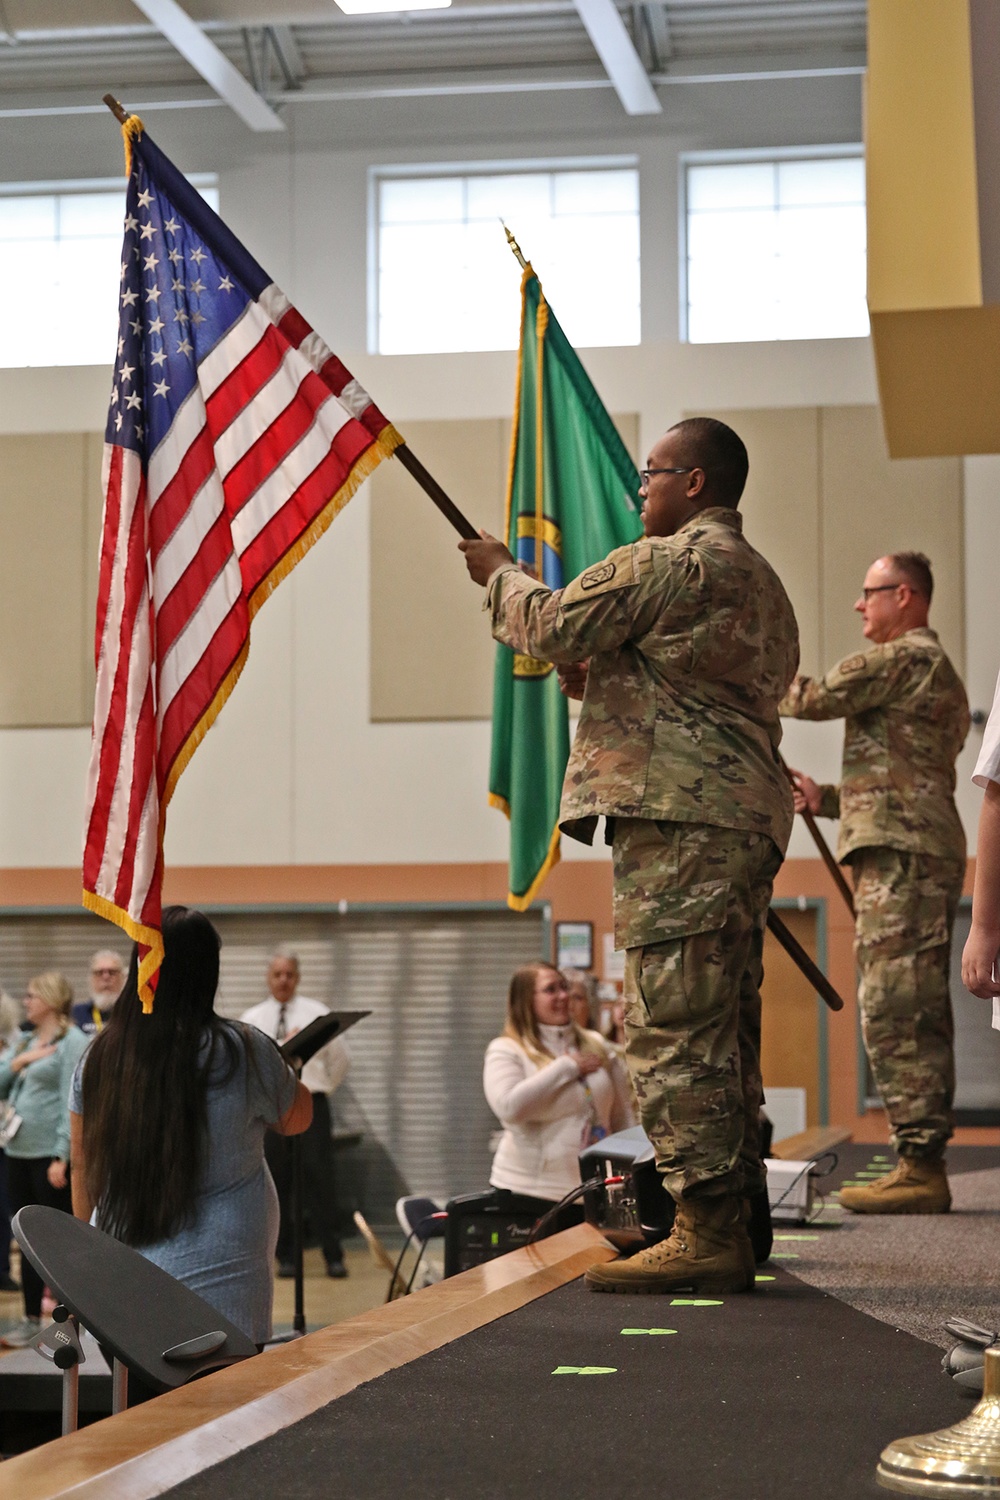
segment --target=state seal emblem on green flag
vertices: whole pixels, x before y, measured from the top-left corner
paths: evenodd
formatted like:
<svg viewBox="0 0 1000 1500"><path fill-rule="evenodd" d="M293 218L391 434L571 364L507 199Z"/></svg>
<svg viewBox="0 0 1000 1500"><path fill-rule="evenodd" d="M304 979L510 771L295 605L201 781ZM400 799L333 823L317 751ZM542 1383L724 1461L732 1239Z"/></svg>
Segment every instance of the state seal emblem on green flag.
<svg viewBox="0 0 1000 1500"><path fill-rule="evenodd" d="M554 590L643 534L635 501L640 481L636 467L584 368L551 311L530 264L523 271L519 364L507 493L504 541L514 557ZM495 669L489 802L504 811L510 820L509 907L526 910L560 854L558 811L570 744L568 704L552 666L498 645Z"/></svg>

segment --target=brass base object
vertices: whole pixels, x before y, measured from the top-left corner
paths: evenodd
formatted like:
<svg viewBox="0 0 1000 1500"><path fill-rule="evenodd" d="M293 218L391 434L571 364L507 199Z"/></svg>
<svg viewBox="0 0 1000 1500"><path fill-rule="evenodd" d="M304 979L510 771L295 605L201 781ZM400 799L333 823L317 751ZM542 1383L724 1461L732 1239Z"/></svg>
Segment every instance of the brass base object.
<svg viewBox="0 0 1000 1500"><path fill-rule="evenodd" d="M984 1394L969 1417L946 1429L897 1440L883 1450L876 1472L877 1482L886 1489L925 1497L984 1496L1000 1500L1000 1351L987 1349L985 1353Z"/></svg>

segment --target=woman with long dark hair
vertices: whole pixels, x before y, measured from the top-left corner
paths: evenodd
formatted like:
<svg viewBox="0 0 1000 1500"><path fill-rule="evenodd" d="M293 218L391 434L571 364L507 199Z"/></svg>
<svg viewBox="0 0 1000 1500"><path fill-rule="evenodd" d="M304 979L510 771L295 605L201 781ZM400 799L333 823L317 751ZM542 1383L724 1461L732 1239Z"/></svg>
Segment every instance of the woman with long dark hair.
<svg viewBox="0 0 1000 1500"><path fill-rule="evenodd" d="M491 1185L540 1200L539 1212L580 1184L578 1157L581 1149L610 1133L635 1123L630 1085L622 1061L597 1032L580 1027L570 1018L569 991L564 975L546 962L533 962L518 968L510 983L504 1034L489 1043L484 1064L484 1088L488 1103L504 1127L490 1174Z"/></svg>
<svg viewBox="0 0 1000 1500"><path fill-rule="evenodd" d="M220 939L210 920L198 911L175 906L163 912L164 955L152 1014L143 1014L137 988L137 954L134 950L124 991L75 1073L70 1101L73 1211L129 1245L185 1283L261 1345L270 1337L274 1254L278 1223L277 1199L262 1153L266 1128L293 1135L308 1128L313 1101L270 1040L254 1029L221 1019L212 1009L218 984Z"/></svg>

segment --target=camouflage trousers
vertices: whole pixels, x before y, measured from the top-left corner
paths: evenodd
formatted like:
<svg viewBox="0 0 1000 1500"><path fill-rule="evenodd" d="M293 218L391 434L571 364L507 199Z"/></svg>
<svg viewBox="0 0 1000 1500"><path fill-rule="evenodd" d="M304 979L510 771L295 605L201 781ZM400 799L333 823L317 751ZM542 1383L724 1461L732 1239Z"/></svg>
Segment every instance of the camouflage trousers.
<svg viewBox="0 0 1000 1500"><path fill-rule="evenodd" d="M951 936L965 872L964 862L881 847L857 849L851 859L855 889L856 945L862 1030L872 1073L890 1124L892 1145L903 1156L938 1155L953 1132L952 1105L955 1081L952 1013L949 984Z"/></svg>
<svg viewBox="0 0 1000 1500"><path fill-rule="evenodd" d="M617 819L613 846L616 943L626 949L625 1008L626 1057L642 1124L653 1145L665 1186L674 1198L758 1191L766 1181L760 1153L759 1112L763 1097L760 1058L762 956L767 909L782 854L768 836L702 825Z"/></svg>

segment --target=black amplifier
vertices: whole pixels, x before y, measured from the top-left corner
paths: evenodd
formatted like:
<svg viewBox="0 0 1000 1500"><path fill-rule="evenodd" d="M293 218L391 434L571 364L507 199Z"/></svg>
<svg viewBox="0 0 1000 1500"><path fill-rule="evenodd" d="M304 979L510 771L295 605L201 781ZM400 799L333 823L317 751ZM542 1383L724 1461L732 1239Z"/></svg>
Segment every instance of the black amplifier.
<svg viewBox="0 0 1000 1500"><path fill-rule="evenodd" d="M578 1157L582 1182L600 1178L600 1184L587 1191L584 1197L585 1220L598 1230L620 1251L630 1252L665 1238L673 1225L674 1205L656 1168L653 1148L642 1127L634 1127L609 1136L585 1149Z"/></svg>
<svg viewBox="0 0 1000 1500"><path fill-rule="evenodd" d="M641 1127L634 1127L607 1137L587 1148L578 1157L582 1182L600 1178L600 1182L583 1195L586 1221L601 1232L618 1250L628 1254L666 1238L673 1225L674 1203L657 1172L652 1144ZM769 1196L767 1188L747 1198L750 1212L748 1230L758 1266L770 1256L773 1237ZM761 1139L765 1157L770 1151L772 1125L761 1112Z"/></svg>
<svg viewBox="0 0 1000 1500"><path fill-rule="evenodd" d="M537 1200L499 1189L460 1195L448 1200L445 1233L445 1278L449 1277L525 1245L544 1208ZM554 1222L541 1236L555 1232L559 1225Z"/></svg>

